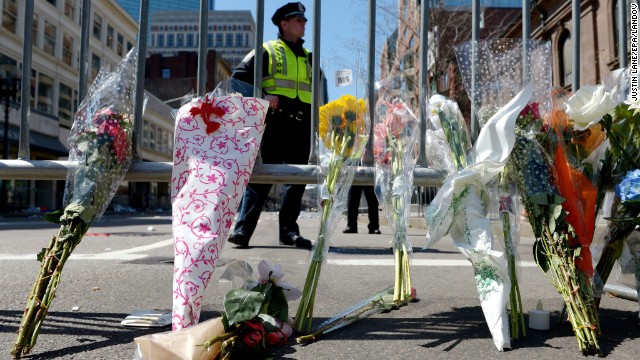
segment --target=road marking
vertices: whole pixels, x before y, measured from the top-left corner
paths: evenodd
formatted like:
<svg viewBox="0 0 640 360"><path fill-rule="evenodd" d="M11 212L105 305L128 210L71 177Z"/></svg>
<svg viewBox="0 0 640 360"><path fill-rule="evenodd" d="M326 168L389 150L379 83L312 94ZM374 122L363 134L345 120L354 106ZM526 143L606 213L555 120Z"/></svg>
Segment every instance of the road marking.
<svg viewBox="0 0 640 360"><path fill-rule="evenodd" d="M172 246L174 242L173 239L169 239L146 245L127 249L106 252L98 254L71 254L70 260L120 260L129 261L136 260L148 257L148 254L137 254L139 253L163 247ZM37 254L26 254L22 255L14 254L0 254L0 260L37 260Z"/></svg>
<svg viewBox="0 0 640 360"><path fill-rule="evenodd" d="M330 264L344 266L395 266L395 259L327 259L327 263ZM411 266L443 267L448 267L471 266L471 261L464 259L412 259L410 262ZM536 263L532 261L520 261L520 267L537 267Z"/></svg>

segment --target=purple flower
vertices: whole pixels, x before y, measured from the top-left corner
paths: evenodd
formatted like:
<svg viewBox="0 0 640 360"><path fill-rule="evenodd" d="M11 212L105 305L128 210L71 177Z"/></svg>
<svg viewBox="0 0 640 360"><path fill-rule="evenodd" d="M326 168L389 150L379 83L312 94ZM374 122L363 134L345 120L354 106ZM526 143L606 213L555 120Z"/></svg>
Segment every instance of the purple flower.
<svg viewBox="0 0 640 360"><path fill-rule="evenodd" d="M628 202L640 202L640 168L632 171L628 171L626 176L622 180L620 183L615 186L615 190L616 194L620 199L623 203Z"/></svg>

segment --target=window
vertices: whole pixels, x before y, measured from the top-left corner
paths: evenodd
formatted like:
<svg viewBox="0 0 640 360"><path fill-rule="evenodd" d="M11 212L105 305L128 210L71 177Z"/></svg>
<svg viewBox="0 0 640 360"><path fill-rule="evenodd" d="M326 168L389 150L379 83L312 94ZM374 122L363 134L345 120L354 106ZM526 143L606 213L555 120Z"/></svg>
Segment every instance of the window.
<svg viewBox="0 0 640 360"><path fill-rule="evenodd" d="M209 33L207 36L207 47L210 48L214 46L213 43L214 45L213 38L214 40L213 34Z"/></svg>
<svg viewBox="0 0 640 360"><path fill-rule="evenodd" d="M36 90L36 86L37 82L36 79L37 75L36 71L32 69L31 71L30 88L30 94L29 105L30 107L35 108Z"/></svg>
<svg viewBox="0 0 640 360"><path fill-rule="evenodd" d="M215 46L218 47L222 47L223 45L223 34L221 33L217 33L216 36L216 42Z"/></svg>
<svg viewBox="0 0 640 360"><path fill-rule="evenodd" d="M93 35L96 39L101 40L102 21L102 17L95 13L94 12L93 27Z"/></svg>
<svg viewBox="0 0 640 360"><path fill-rule="evenodd" d="M34 13L33 20L32 39L32 47L34 47L38 48L39 46L39 41L38 32L39 24L38 15Z"/></svg>
<svg viewBox="0 0 640 360"><path fill-rule="evenodd" d="M65 0L64 11L65 16L66 16L72 20L74 19L75 15L75 7L74 0Z"/></svg>
<svg viewBox="0 0 640 360"><path fill-rule="evenodd" d="M39 78L38 87L37 110L54 115L53 114L53 86L54 82L53 78L43 74L40 74Z"/></svg>
<svg viewBox="0 0 640 360"><path fill-rule="evenodd" d="M177 42L177 47L184 47L184 34L177 34L176 36Z"/></svg>
<svg viewBox="0 0 640 360"><path fill-rule="evenodd" d="M561 86L567 86L572 84L572 46L571 35L568 31L564 31L561 36L559 44L560 48L561 55L560 62L560 82Z"/></svg>
<svg viewBox="0 0 640 360"><path fill-rule="evenodd" d="M119 56L123 56L124 38L122 34L118 34L117 37L117 45L116 52Z"/></svg>
<svg viewBox="0 0 640 360"><path fill-rule="evenodd" d="M157 134L156 128L156 124L152 124L150 125L149 142L149 148L153 150L157 149L156 148L156 132Z"/></svg>
<svg viewBox="0 0 640 360"><path fill-rule="evenodd" d="M149 148L150 138L150 123L146 120L144 120L143 125L142 143L142 147Z"/></svg>
<svg viewBox="0 0 640 360"><path fill-rule="evenodd" d="M157 37L157 47L161 48L165 46L164 42L165 38L164 34L158 34Z"/></svg>
<svg viewBox="0 0 640 360"><path fill-rule="evenodd" d="M56 34L57 30L56 27L45 20L44 25L44 39L43 50L50 55L55 56L56 38Z"/></svg>
<svg viewBox="0 0 640 360"><path fill-rule="evenodd" d="M243 45L243 35L241 33L237 33L236 36L236 42L235 46L238 47L242 47Z"/></svg>
<svg viewBox="0 0 640 360"><path fill-rule="evenodd" d="M127 41L127 52L129 52L133 47L132 43L129 41Z"/></svg>
<svg viewBox="0 0 640 360"><path fill-rule="evenodd" d="M59 87L58 110L58 117L63 120L71 121L73 113L72 103L72 88L60 82Z"/></svg>
<svg viewBox="0 0 640 360"><path fill-rule="evenodd" d="M8 30L12 33L16 32L17 15L18 13L17 0L6 0L3 2L2 17L2 26Z"/></svg>
<svg viewBox="0 0 640 360"><path fill-rule="evenodd" d="M48 0L46 1L52 5L52 6L57 7L57 0Z"/></svg>
<svg viewBox="0 0 640 360"><path fill-rule="evenodd" d="M107 25L106 41L106 45L109 49L113 49L114 37L114 29L111 25Z"/></svg>
<svg viewBox="0 0 640 360"><path fill-rule="evenodd" d="M232 47L233 45L233 34L231 33L227 33L225 39L225 46L228 47Z"/></svg>
<svg viewBox="0 0 640 360"><path fill-rule="evenodd" d="M163 68L162 71L162 79L167 79L171 78L171 69L167 68Z"/></svg>
<svg viewBox="0 0 640 360"><path fill-rule="evenodd" d="M194 47L194 37L193 33L188 33L187 36L186 46L190 48Z"/></svg>
<svg viewBox="0 0 640 360"><path fill-rule="evenodd" d="M175 38L174 34L168 34L166 35L167 41L167 47L171 48L175 46L175 43L174 38Z"/></svg>
<svg viewBox="0 0 640 360"><path fill-rule="evenodd" d="M91 62L92 74L91 73L92 80L95 79L95 78L100 70L101 64L101 59L96 54L92 54Z"/></svg>
<svg viewBox="0 0 640 360"><path fill-rule="evenodd" d="M69 36L67 34L63 33L62 54L62 58L63 62L70 66L72 66L73 43L73 39Z"/></svg>

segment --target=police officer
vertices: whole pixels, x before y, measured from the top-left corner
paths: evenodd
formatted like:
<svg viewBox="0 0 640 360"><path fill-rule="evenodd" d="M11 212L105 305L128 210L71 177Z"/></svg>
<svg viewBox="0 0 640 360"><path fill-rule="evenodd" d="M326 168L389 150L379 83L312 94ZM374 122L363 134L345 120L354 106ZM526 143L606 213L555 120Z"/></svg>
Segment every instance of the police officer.
<svg viewBox="0 0 640 360"><path fill-rule="evenodd" d="M308 50L303 47L306 21L305 8L300 2L285 4L275 12L271 20L279 29L278 39L264 43L262 89L265 94L264 99L269 101L269 110L266 120L266 126L261 145L262 162L266 164L307 164L311 145L310 137L311 125L310 115L312 94L311 85L311 56ZM292 185L288 184L283 186L283 191L279 216L279 234L280 244L310 249L312 245L311 241L301 237L297 221L301 208L301 201L306 185ZM250 184L246 188L238 219L233 232L228 241L242 248L246 248L255 229L271 184ZM253 85L254 73L255 51L251 51L233 72L232 77Z"/></svg>

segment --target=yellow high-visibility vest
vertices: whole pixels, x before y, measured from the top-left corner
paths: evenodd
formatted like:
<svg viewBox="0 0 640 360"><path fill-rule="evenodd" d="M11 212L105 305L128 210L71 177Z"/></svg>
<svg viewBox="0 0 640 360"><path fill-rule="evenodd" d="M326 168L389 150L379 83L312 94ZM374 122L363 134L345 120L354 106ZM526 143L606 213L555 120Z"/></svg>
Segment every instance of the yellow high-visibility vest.
<svg viewBox="0 0 640 360"><path fill-rule="evenodd" d="M262 90L272 95L282 95L294 99L297 97L304 103L311 104L312 95L311 84L311 69L308 58L309 53L307 49L304 49L306 57L297 57L293 52L282 40L278 39L267 42L262 45L269 56L269 73L262 78Z"/></svg>

